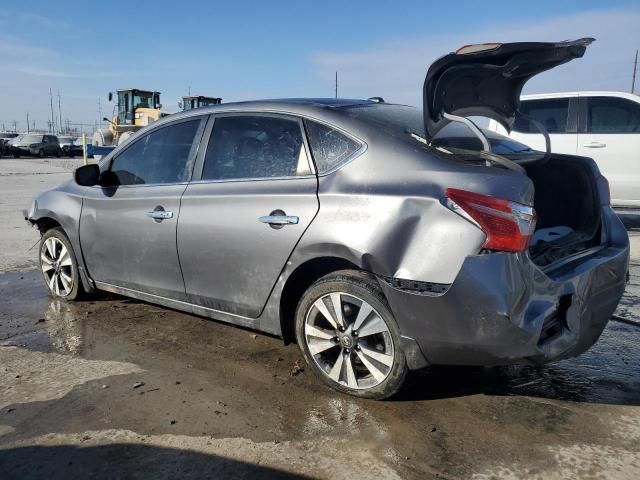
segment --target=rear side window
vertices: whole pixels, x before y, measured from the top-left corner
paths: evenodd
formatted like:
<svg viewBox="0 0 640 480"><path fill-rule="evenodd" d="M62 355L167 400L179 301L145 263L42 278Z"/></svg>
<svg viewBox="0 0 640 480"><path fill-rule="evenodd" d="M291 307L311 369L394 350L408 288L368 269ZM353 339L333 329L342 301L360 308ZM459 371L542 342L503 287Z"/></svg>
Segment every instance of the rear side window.
<svg viewBox="0 0 640 480"><path fill-rule="evenodd" d="M230 180L287 177L291 177L310 174L309 163L303 141L301 126L298 120L276 117L243 115L216 118L204 161L202 180Z"/></svg>
<svg viewBox="0 0 640 480"><path fill-rule="evenodd" d="M338 166L350 158L362 146L358 142L330 127L313 121L306 120L304 121L312 154L318 173L322 174Z"/></svg>
<svg viewBox="0 0 640 480"><path fill-rule="evenodd" d="M548 133L566 133L569 107L569 99L564 98L560 99L528 100L522 102L519 111L531 119L541 123ZM523 116L517 115L513 130L524 133L539 133L537 128Z"/></svg>
<svg viewBox="0 0 640 480"><path fill-rule="evenodd" d="M111 165L111 171L115 176L117 185L160 184L180 183L190 179L192 168L192 164L190 152L201 120L197 119L170 125L157 129L137 140L114 159Z"/></svg>
<svg viewBox="0 0 640 480"><path fill-rule="evenodd" d="M587 131L591 133L609 134L640 133L640 104L623 98L607 97L589 97L588 102L587 125Z"/></svg>

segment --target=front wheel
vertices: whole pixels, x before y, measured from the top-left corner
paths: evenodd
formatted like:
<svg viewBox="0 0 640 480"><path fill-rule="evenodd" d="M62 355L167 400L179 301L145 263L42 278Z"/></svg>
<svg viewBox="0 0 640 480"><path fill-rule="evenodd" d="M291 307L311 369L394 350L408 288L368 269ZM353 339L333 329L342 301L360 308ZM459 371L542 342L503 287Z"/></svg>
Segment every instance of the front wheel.
<svg viewBox="0 0 640 480"><path fill-rule="evenodd" d="M393 315L374 277L361 272L346 270L325 276L312 285L303 295L296 312L296 337L306 362L326 384L344 393L364 398L381 399L390 397L400 389L406 377L408 369L405 357L400 345L400 333Z"/></svg>
<svg viewBox="0 0 640 480"><path fill-rule="evenodd" d="M38 152L38 156L39 158L43 158L45 157L45 153L43 149L40 149Z"/></svg>
<svg viewBox="0 0 640 480"><path fill-rule="evenodd" d="M70 300L76 300L82 295L83 290L79 276L76 258L70 242L64 233L60 228L52 228L44 233L41 239L39 261L46 285L51 296Z"/></svg>

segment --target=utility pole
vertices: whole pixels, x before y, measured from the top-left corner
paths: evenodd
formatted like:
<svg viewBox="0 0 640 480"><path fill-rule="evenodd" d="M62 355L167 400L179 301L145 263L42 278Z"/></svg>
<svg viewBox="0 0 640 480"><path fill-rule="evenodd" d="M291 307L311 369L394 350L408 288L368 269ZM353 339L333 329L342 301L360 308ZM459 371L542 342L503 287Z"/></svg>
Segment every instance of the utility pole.
<svg viewBox="0 0 640 480"><path fill-rule="evenodd" d="M50 100L51 120L51 133L55 135L55 117L54 113L53 104L52 90L50 87Z"/></svg>
<svg viewBox="0 0 640 480"><path fill-rule="evenodd" d="M98 122L102 122L102 115L101 100L99 96L97 101L98 111ZM97 123L96 125L96 130L97 128Z"/></svg>
<svg viewBox="0 0 640 480"><path fill-rule="evenodd" d="M61 102L60 92L58 90L58 102L59 122L59 133L63 133L63 123L62 119Z"/></svg>
<svg viewBox="0 0 640 480"><path fill-rule="evenodd" d="M27 134L31 133L30 132L29 117L29 113L27 110L26 114L27 128Z"/></svg>
<svg viewBox="0 0 640 480"><path fill-rule="evenodd" d="M16 132L17 134L17 122L15 119L13 122L13 132Z"/></svg>
<svg viewBox="0 0 640 480"><path fill-rule="evenodd" d="M638 49L637 49L635 54L635 58L634 63L632 80L631 91L632 95L634 93L635 87L636 76L638 59Z"/></svg>
<svg viewBox="0 0 640 480"><path fill-rule="evenodd" d="M335 75L335 98L338 98L338 73L336 70Z"/></svg>

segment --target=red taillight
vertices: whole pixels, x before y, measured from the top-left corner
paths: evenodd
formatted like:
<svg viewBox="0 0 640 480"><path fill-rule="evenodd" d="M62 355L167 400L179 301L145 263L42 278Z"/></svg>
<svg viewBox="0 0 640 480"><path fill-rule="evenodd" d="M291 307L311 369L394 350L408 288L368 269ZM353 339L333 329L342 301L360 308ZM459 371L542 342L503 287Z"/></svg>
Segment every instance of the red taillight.
<svg viewBox="0 0 640 480"><path fill-rule="evenodd" d="M494 250L517 252L526 250L529 246L530 240L535 228L536 218L535 211L532 207L504 199L457 189L448 188L445 195L473 219L488 236L482 248Z"/></svg>

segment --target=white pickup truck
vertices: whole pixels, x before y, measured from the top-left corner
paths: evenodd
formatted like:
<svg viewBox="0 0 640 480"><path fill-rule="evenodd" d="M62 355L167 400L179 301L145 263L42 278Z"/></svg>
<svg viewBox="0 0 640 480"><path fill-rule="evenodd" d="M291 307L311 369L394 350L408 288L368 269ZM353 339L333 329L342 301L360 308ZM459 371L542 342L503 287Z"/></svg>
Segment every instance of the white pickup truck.
<svg viewBox="0 0 640 480"><path fill-rule="evenodd" d="M640 96L619 92L594 91L525 95L521 97L520 112L541 124L549 133L552 152L592 157L596 162L602 173L609 181L612 205L620 209L640 209ZM525 144L536 150L545 150L545 140L533 124L524 117L518 116L509 137ZM506 135L506 129L491 119L488 129Z"/></svg>

